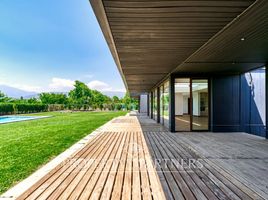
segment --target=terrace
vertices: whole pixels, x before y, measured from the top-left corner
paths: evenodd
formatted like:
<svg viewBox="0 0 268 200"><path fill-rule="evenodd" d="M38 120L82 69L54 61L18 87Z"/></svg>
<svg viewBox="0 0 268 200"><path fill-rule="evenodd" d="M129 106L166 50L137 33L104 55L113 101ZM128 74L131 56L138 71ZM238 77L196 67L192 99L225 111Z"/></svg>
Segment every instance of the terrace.
<svg viewBox="0 0 268 200"><path fill-rule="evenodd" d="M268 140L267 124L268 120L267 65L268 60L267 53L268 2L264 0L193 1L144 1L90 0L91 4L126 87L132 97L139 97L141 109L147 114L132 113L128 116L120 117L112 120L97 133L85 142L81 142L80 148L53 167L42 176L24 187L24 181L5 193L2 197L13 199L209 199L268 199ZM141 101L145 101L145 107Z"/></svg>
<svg viewBox="0 0 268 200"><path fill-rule="evenodd" d="M268 167L268 142L263 138L242 133L231 133L227 134L221 133L171 133L163 126L143 115L133 116L118 117L112 120L82 148L66 159L25 191L18 192L11 198L24 199L244 199L268 199L267 181L268 175L267 171ZM6 198L11 195L12 189L2 196Z"/></svg>

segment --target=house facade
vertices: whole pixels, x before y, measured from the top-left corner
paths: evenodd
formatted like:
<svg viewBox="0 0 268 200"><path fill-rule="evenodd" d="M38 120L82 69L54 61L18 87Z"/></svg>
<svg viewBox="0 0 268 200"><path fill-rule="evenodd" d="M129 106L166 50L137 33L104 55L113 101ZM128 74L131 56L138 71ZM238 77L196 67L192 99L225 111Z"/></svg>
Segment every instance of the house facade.
<svg viewBox="0 0 268 200"><path fill-rule="evenodd" d="M245 132L267 138L267 77L266 68L268 56L268 2L264 0L253 0L239 1L235 0L221 1L129 1L90 0L91 4L110 49L127 89L134 98L147 93L147 114L153 119L167 127L171 132L182 131Z"/></svg>

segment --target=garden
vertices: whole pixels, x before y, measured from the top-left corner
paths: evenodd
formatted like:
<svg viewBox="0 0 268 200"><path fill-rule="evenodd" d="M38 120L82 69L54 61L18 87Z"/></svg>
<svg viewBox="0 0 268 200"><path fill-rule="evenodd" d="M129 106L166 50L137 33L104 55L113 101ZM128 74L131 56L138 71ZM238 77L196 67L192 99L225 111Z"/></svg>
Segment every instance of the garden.
<svg viewBox="0 0 268 200"><path fill-rule="evenodd" d="M130 97L128 93L122 98L116 96L110 97L101 93L100 91L90 89L87 85L79 81L75 81L74 89L66 93L42 93L35 97L28 99L22 99L24 98L17 99L11 98L7 96L0 91L0 115L18 114L35 113L42 112L63 110L82 111L111 111L130 110L134 110L138 109L138 101Z"/></svg>

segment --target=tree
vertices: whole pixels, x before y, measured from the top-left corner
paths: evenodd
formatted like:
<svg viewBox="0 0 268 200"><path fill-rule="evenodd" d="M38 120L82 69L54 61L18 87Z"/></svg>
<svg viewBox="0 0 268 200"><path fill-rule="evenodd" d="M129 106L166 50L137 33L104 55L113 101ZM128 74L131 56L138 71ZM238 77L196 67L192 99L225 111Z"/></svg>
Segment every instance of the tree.
<svg viewBox="0 0 268 200"><path fill-rule="evenodd" d="M86 105L87 106L91 106L93 102L93 97L92 90L89 89L87 85L79 81L75 81L74 89L69 92L70 103L74 105L76 108L80 109Z"/></svg>
<svg viewBox="0 0 268 200"><path fill-rule="evenodd" d="M114 103L119 103L120 101L120 100L117 96L113 96L112 99Z"/></svg>
<svg viewBox="0 0 268 200"><path fill-rule="evenodd" d="M5 94L0 91L0 102L4 103L2 102L7 102L11 99L5 95Z"/></svg>
<svg viewBox="0 0 268 200"><path fill-rule="evenodd" d="M125 109L128 110L134 110L138 109L138 101L135 99L130 97L129 93L127 92L122 100L122 102L124 106Z"/></svg>
<svg viewBox="0 0 268 200"><path fill-rule="evenodd" d="M68 103L68 99L66 95L65 94L49 93L41 93L39 96L40 99L42 103L47 104L66 104ZM35 99L31 99L31 101L35 101ZM30 101L29 99L28 101Z"/></svg>

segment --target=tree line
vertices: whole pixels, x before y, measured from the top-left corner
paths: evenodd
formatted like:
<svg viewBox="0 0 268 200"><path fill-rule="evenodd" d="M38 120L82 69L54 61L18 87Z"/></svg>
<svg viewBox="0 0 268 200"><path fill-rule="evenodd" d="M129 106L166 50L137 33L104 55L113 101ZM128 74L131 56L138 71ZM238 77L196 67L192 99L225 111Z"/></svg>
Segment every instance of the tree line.
<svg viewBox="0 0 268 200"><path fill-rule="evenodd" d="M122 98L116 96L110 97L104 94L99 91L90 89L85 83L79 81L75 81L74 89L70 91L66 94L60 93L41 93L38 98L23 99L22 97L19 99L11 98L5 95L0 91L0 113L3 114L17 113L17 110L20 110L20 113L27 113L46 110L48 111L65 110L63 109L74 110L112 110L110 111L119 110L134 110L138 109L138 101L130 97L128 93Z"/></svg>

